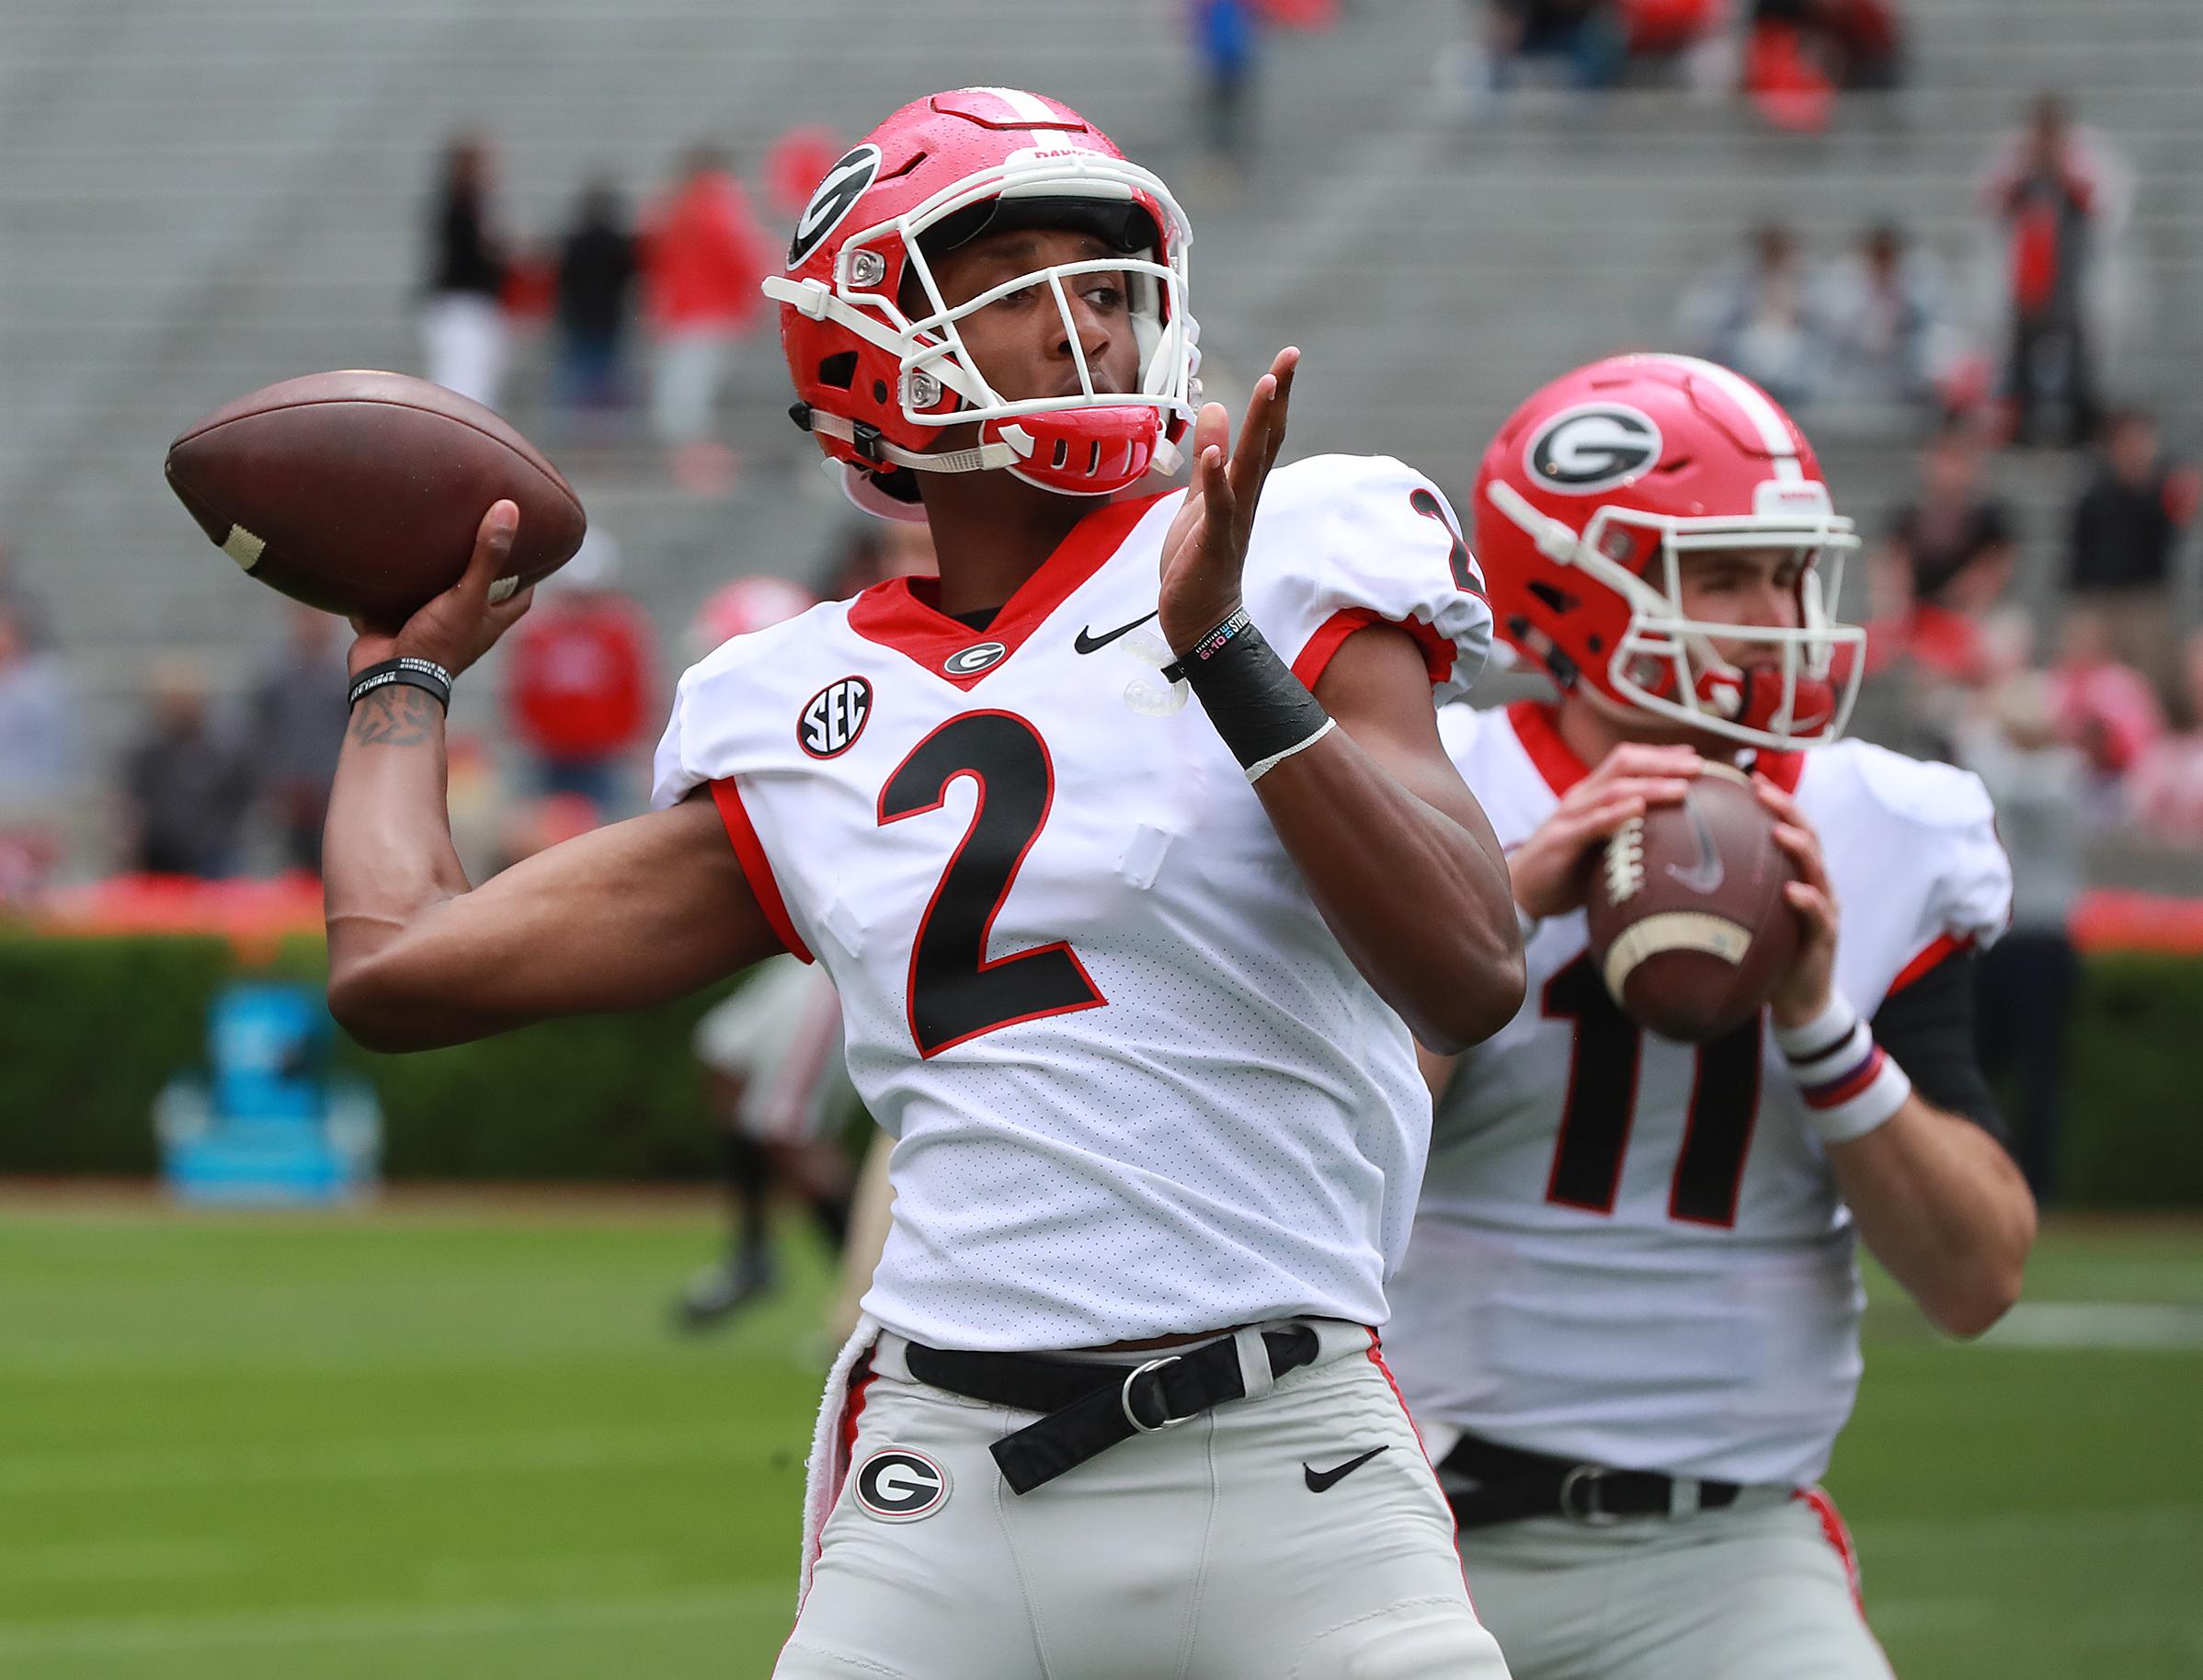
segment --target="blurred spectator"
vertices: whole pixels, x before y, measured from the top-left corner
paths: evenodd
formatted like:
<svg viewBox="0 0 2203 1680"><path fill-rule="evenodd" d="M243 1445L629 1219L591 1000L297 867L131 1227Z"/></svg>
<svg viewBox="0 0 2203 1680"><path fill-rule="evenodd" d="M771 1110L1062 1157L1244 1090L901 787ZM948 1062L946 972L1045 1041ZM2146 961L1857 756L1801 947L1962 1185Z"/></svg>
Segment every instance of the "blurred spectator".
<svg viewBox="0 0 2203 1680"><path fill-rule="evenodd" d="M59 657L30 644L17 605L0 595L0 906L21 901L40 887L59 853L62 806L77 771L71 709Z"/></svg>
<svg viewBox="0 0 2203 1680"><path fill-rule="evenodd" d="M2085 769L2081 754L2061 739L2051 688L2040 672L2023 672L2000 683L1962 737L1961 758L1982 779L1995 806L1997 830L2012 865L2014 890L2010 929L1980 960L1976 1023L1984 1069L1993 1079L2015 1073L2019 1091L2017 1160L2038 1201L2055 1200L2065 1091L2067 1033L2079 967L2069 931L2072 910L2085 884L2083 815Z"/></svg>
<svg viewBox="0 0 2203 1680"><path fill-rule="evenodd" d="M194 666L170 659L154 672L152 715L125 760L124 790L133 817L131 867L138 872L219 879L234 873L239 832L253 794L254 777L247 752L212 722L203 678Z"/></svg>
<svg viewBox="0 0 2203 1680"><path fill-rule="evenodd" d="M2112 416L2106 428L2103 459L2072 510L2069 584L2074 598L2103 616L2116 657L2140 669L2163 695L2172 691L2175 680L2175 611L2172 570L2175 551L2197 509L2199 478L2193 468L2168 463L2161 456L2155 423L2145 412L2126 409Z"/></svg>
<svg viewBox="0 0 2203 1680"><path fill-rule="evenodd" d="M2122 223L2130 193L2128 169L2102 136L2072 125L2062 98L2045 93L2036 97L2026 129L2002 141L1982 179L1980 200L2000 229L2004 246L2003 289L2011 324L2003 388L2014 441L2077 444L2092 438L2097 426L2095 269Z"/></svg>
<svg viewBox="0 0 2203 1680"><path fill-rule="evenodd" d="M1852 90L1888 90L1898 86L1901 74L1902 26L1900 15L1889 0L1752 0L1751 24L1754 57L1773 47L1778 57L1794 65L1797 86Z"/></svg>
<svg viewBox="0 0 2203 1680"><path fill-rule="evenodd" d="M622 406L622 359L637 264L635 243L611 182L599 179L585 187L561 246L557 272L555 310L559 341L556 385L559 404L569 410L606 410Z"/></svg>
<svg viewBox="0 0 2203 1680"><path fill-rule="evenodd" d="M1828 276L1821 312L1830 345L1826 400L1867 410L1931 409L1937 404L1939 381L1959 356L1963 340L1951 320L1943 274L1932 256L1909 246L1901 228L1885 221L1865 229L1856 249L1833 267Z"/></svg>
<svg viewBox="0 0 2203 1680"><path fill-rule="evenodd" d="M1822 131L1832 118L1837 90L1886 90L1898 86L1901 72L1901 22L1890 0L1754 0L1745 49L1743 86L1757 110L1774 125L1798 131Z"/></svg>
<svg viewBox="0 0 2203 1680"><path fill-rule="evenodd" d="M929 528L919 522L868 519L848 527L822 564L817 586L821 599L842 600L875 585L903 577L931 577L939 572Z"/></svg>
<svg viewBox="0 0 2203 1680"><path fill-rule="evenodd" d="M674 451L674 469L683 484L695 490L725 489L734 471L732 453L712 438L715 406L733 348L760 320L759 282L770 261L771 244L757 221L743 188L720 151L703 145L684 157L675 187L647 217L643 244L645 308L656 345L651 415L658 439Z"/></svg>
<svg viewBox="0 0 2203 1680"><path fill-rule="evenodd" d="M615 814L622 802L619 777L624 758L639 745L653 722L655 651L649 624L634 603L613 588L619 552L610 537L593 530L574 559L541 588L532 609L509 634L510 652L506 668L506 696L511 728L536 761L538 790L546 794L574 794L588 801L599 821Z"/></svg>
<svg viewBox="0 0 2203 1680"><path fill-rule="evenodd" d="M1786 405L1805 405L1817 390L1827 355L1826 337L1817 314L1821 290L1812 266L1799 250L1793 231L1784 223L1768 221L1751 231L1747 249L1694 282L1679 304L1677 328L1685 344L1695 352L1751 377Z"/></svg>
<svg viewBox="0 0 2203 1680"><path fill-rule="evenodd" d="M1194 51L1200 71L1204 140L1208 161L1238 172L1244 171L1251 150L1251 105L1256 60L1258 22L1250 0L1191 0L1190 18Z"/></svg>
<svg viewBox="0 0 2203 1680"><path fill-rule="evenodd" d="M1518 83L1523 60L1547 60L1560 65L1570 86L1588 91L1612 87L1621 75L1627 42L1627 29L1615 0L1468 0L1471 43L1469 75L1477 91L1507 89Z"/></svg>
<svg viewBox="0 0 2203 1680"><path fill-rule="evenodd" d="M1982 487L1983 453L1971 433L1960 424L1946 425L1924 451L1920 497L1895 511L1888 539L1889 547L1908 566L1914 601L1977 616L1999 598L2011 576L2016 553L2014 523L2004 504Z"/></svg>
<svg viewBox="0 0 2203 1680"><path fill-rule="evenodd" d="M346 643L337 617L295 603L289 608L289 633L254 687L251 707L255 764L279 834L285 867L320 874L323 826L332 782L347 726L343 697L347 689Z"/></svg>
<svg viewBox="0 0 2203 1680"><path fill-rule="evenodd" d="M2153 688L2139 672L2117 660L2103 616L2090 608L2076 606L2068 609L2061 627L2059 659L2050 675L2050 696L2063 737L2080 749L2095 778L2098 804L2115 793L2117 783L2164 732L2163 716Z"/></svg>
<svg viewBox="0 0 2203 1680"><path fill-rule="evenodd" d="M16 549L4 539L0 539L0 611L5 611L10 620L12 641L18 648L34 652L51 651L53 641L44 603L22 585L17 575Z"/></svg>
<svg viewBox="0 0 2203 1680"><path fill-rule="evenodd" d="M429 226L429 271L421 317L428 379L494 408L498 406L507 351L502 298L507 278L507 257L490 211L491 157L486 144L475 136L454 139L444 153Z"/></svg>
<svg viewBox="0 0 2203 1680"><path fill-rule="evenodd" d="M799 584L771 575L755 575L733 579L713 591L700 607L683 634L683 650L691 662L702 658L729 640L795 616L814 606L816 599Z"/></svg>
<svg viewBox="0 0 2203 1680"><path fill-rule="evenodd" d="M1735 33L1729 27L1729 0L1619 0L1618 12L1627 56L1632 65L1659 60L1680 66L1683 82L1696 95L1710 101L1732 92L1738 78Z"/></svg>
<svg viewBox="0 0 2203 1680"><path fill-rule="evenodd" d="M2182 696L2186 728L2179 734L2164 737L2142 751L2130 775L2129 810L2135 821L2154 840L2174 845L2203 850L2203 629L2192 632L2184 646Z"/></svg>
<svg viewBox="0 0 2203 1680"><path fill-rule="evenodd" d="M786 131L772 143L764 159L763 171L768 204L778 223L793 226L843 150L833 131L821 125L805 124Z"/></svg>

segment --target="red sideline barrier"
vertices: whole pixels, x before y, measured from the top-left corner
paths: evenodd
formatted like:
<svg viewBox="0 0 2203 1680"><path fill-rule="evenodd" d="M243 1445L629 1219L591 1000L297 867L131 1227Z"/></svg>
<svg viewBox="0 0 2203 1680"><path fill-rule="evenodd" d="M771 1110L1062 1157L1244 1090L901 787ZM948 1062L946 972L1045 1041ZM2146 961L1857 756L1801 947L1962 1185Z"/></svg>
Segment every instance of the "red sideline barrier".
<svg viewBox="0 0 2203 1680"><path fill-rule="evenodd" d="M169 933L223 936L245 962L269 959L283 939L300 935L320 937L325 924L320 880L307 874L291 874L270 880L203 881L187 877L131 874L86 886L56 889L46 896L31 917L31 927L39 932L63 936L107 936Z"/></svg>
<svg viewBox="0 0 2203 1680"><path fill-rule="evenodd" d="M287 936L319 936L324 927L321 884L310 875L295 874L270 880L205 882L181 877L131 875L51 892L30 920L34 931L62 936L106 936L156 933L210 934L228 938L247 958L267 954ZM2203 899L2178 898L2123 889L2099 889L2083 895L2071 923L2074 941L2083 951L2138 950L2203 956Z"/></svg>
<svg viewBox="0 0 2203 1680"><path fill-rule="evenodd" d="M2186 955L2203 954L2203 900L2177 898L2123 889L2096 889L2084 894L2076 906L2071 922L2072 937L2083 951L2135 950Z"/></svg>

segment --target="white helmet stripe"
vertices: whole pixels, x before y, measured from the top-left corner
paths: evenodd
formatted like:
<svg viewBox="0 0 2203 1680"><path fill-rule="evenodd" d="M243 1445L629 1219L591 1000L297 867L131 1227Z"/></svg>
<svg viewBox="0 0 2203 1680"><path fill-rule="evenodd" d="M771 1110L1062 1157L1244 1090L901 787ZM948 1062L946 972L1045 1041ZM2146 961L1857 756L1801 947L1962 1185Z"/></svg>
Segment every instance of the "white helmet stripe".
<svg viewBox="0 0 2203 1680"><path fill-rule="evenodd" d="M999 98L1010 107L1013 115L1044 127L1063 127L1066 120L1038 97L1022 89L988 86L972 88L965 91L985 93Z"/></svg>
<svg viewBox="0 0 2203 1680"><path fill-rule="evenodd" d="M1773 458L1773 467L1778 480L1801 481L1804 476L1789 431L1773 403L1755 386L1728 368L1698 358L1662 353L1657 359L1687 370L1714 383L1735 403L1758 431L1763 444Z"/></svg>

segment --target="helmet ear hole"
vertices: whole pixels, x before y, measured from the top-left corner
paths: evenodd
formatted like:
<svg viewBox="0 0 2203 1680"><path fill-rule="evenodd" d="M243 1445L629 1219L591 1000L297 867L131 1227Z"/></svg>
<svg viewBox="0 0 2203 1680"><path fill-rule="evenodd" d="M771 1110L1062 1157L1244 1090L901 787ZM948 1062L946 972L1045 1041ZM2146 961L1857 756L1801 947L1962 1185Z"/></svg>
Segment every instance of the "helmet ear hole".
<svg viewBox="0 0 2203 1680"><path fill-rule="evenodd" d="M817 365L816 377L820 385L847 391L852 387L859 359L856 351L848 351L823 358Z"/></svg>

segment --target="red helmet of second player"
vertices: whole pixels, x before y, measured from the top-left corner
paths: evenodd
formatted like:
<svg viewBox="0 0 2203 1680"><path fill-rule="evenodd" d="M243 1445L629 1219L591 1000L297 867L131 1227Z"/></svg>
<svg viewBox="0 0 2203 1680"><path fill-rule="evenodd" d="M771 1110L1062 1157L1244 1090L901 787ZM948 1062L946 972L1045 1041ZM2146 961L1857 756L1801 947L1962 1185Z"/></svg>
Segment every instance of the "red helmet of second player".
<svg viewBox="0 0 2203 1680"><path fill-rule="evenodd" d="M1106 496L1154 472L1173 472L1198 401L1196 326L1187 307L1187 218L1166 187L1067 106L1019 89L974 87L936 94L896 111L832 166L800 219L783 274L765 280L764 292L782 305L782 342L799 398L795 416L845 469L851 497L873 512L920 519L910 473L1001 469L1057 493ZM1049 289L1073 347L1079 389L1067 394L1009 401L991 388L966 350L958 324L1006 294L1033 285ZM1090 232L1109 249L1104 257L1043 267L950 306L932 270L942 254L981 235L1033 226ZM1097 270L1124 275L1141 366L1136 392L1099 390L1074 326L1065 280ZM976 425L976 446L941 451L942 428Z"/></svg>
<svg viewBox="0 0 2203 1680"><path fill-rule="evenodd" d="M1606 358L1547 384L1516 410L1486 451L1475 491L1477 541L1501 634L1562 684L1614 707L1652 714L1761 749L1786 749L1821 744L1841 736L1857 690L1865 631L1830 620L1844 553L1858 545L1850 520L1837 516L1810 446L1790 417L1759 387L1730 371L1688 357L1646 354ZM1797 624L1744 626L1692 620L1683 607L1680 556L1720 550L1799 550Z"/></svg>

